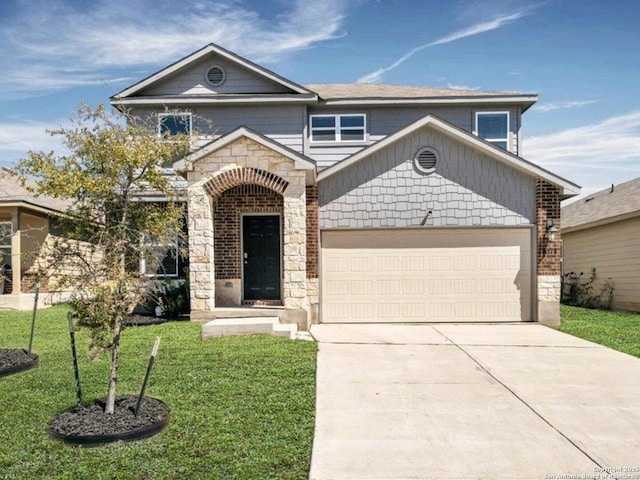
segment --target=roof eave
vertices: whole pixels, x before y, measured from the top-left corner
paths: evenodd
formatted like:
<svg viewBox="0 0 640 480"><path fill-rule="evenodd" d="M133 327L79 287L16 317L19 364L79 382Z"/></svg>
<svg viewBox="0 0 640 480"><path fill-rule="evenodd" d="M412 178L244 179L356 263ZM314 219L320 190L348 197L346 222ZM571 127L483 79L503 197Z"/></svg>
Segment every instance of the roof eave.
<svg viewBox="0 0 640 480"><path fill-rule="evenodd" d="M468 104L472 103L481 104L519 104L523 106L523 112L535 104L538 98L537 95L519 95L517 96L467 96L435 97L397 97L391 98L381 97L359 98L334 98L324 99L320 98L318 103L321 105L332 106L389 105L395 106L400 105L437 105L460 104Z"/></svg>
<svg viewBox="0 0 640 480"><path fill-rule="evenodd" d="M111 105L117 107L135 105L190 105L213 104L244 104L267 103L295 103L306 104L317 103L318 99L317 95L313 94L270 95L245 95L223 96L183 97L164 96L152 97L117 98L113 97L110 100Z"/></svg>
<svg viewBox="0 0 640 480"><path fill-rule="evenodd" d="M40 213L51 214L57 214L57 215L65 213L64 210L46 207L30 202L26 200L11 200L7 201L0 201L0 207L22 207L27 208Z"/></svg>
<svg viewBox="0 0 640 480"><path fill-rule="evenodd" d="M193 165L203 158L231 144L242 137L248 138L294 161L295 168L301 170L316 170L316 162L312 159L301 154L245 126L240 126L234 130L210 142L184 158L174 163L174 170L182 170L189 164Z"/></svg>
<svg viewBox="0 0 640 480"><path fill-rule="evenodd" d="M562 234L569 233L579 231L590 228L598 227L621 221L622 221L638 217L640 217L640 209L635 211L621 214L610 217L608 217L585 223L576 225L572 225L567 227L562 227Z"/></svg>

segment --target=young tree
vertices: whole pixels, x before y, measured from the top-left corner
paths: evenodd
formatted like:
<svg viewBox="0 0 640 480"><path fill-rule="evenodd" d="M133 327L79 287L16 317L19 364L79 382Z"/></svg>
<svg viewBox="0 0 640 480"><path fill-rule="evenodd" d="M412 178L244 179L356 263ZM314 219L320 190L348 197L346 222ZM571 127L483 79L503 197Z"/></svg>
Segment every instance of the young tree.
<svg viewBox="0 0 640 480"><path fill-rule="evenodd" d="M32 193L71 200L71 206L61 220L58 235L50 243L47 257L41 269L60 286L73 289L71 303L78 317L78 324L89 329L94 351L110 351L109 383L105 413L113 413L123 320L149 295L151 287L149 279L140 273L139 263L144 257L148 272L161 267L157 247L175 245L181 235L184 210L177 198L175 184L161 167L189 152L189 139L187 135L175 135L169 140L158 135L153 119L138 119L121 112L107 112L103 106L93 107L82 105L71 121L71 126L51 131L52 135L60 136L68 154L29 152L27 158L19 160L13 172L21 178L24 186L28 179L36 180ZM164 197L163 203L144 201L150 198Z"/></svg>

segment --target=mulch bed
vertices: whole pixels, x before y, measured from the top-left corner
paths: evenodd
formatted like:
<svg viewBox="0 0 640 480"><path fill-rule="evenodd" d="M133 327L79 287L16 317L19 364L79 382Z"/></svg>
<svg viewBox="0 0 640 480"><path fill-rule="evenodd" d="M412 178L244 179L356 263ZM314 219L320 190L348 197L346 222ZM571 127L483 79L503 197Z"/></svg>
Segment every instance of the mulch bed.
<svg viewBox="0 0 640 480"><path fill-rule="evenodd" d="M50 434L54 437L71 443L84 444L94 444L112 442L119 440L131 440L149 437L163 429L169 421L169 409L162 401L149 397L144 397L137 418L134 413L137 396L130 395L116 397L115 412L111 414L104 414L105 404L104 400L98 400L91 404L80 407L76 406L59 414L50 424Z"/></svg>
<svg viewBox="0 0 640 480"><path fill-rule="evenodd" d="M11 374L26 370L35 367L38 363L38 355L33 353L29 354L25 349L0 349L0 377L2 376Z"/></svg>
<svg viewBox="0 0 640 480"><path fill-rule="evenodd" d="M123 322L125 326L141 326L154 325L163 323L167 322L167 319L159 317L142 315L138 314L134 314L127 317L124 322Z"/></svg>

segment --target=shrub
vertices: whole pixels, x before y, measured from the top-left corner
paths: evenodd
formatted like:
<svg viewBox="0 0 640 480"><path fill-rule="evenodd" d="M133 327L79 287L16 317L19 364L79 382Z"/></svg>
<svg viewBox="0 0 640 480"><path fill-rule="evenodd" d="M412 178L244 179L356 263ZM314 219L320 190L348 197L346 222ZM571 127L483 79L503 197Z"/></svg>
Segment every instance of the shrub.
<svg viewBox="0 0 640 480"><path fill-rule="evenodd" d="M614 289L614 284L611 278L607 278L599 289L596 285L596 269L592 268L587 280L582 280L584 272L577 274L573 271L563 275L561 286L561 303L568 305L596 309L601 309L610 310L612 305Z"/></svg>

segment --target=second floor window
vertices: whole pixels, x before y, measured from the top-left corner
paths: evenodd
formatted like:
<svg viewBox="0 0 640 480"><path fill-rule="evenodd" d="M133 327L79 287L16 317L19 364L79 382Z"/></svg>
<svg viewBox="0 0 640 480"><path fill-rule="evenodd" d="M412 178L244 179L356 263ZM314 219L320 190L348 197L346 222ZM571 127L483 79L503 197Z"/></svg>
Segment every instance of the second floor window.
<svg viewBox="0 0 640 480"><path fill-rule="evenodd" d="M509 112L476 112L476 130L474 133L478 136L489 142L508 151L509 139Z"/></svg>
<svg viewBox="0 0 640 480"><path fill-rule="evenodd" d="M159 114L158 133L161 137L168 137L180 134L191 135L192 127L192 118L190 113L180 113L176 114Z"/></svg>
<svg viewBox="0 0 640 480"><path fill-rule="evenodd" d="M338 115L313 115L310 117L311 131L311 142L364 142L366 137L365 118L365 114L342 114Z"/></svg>

